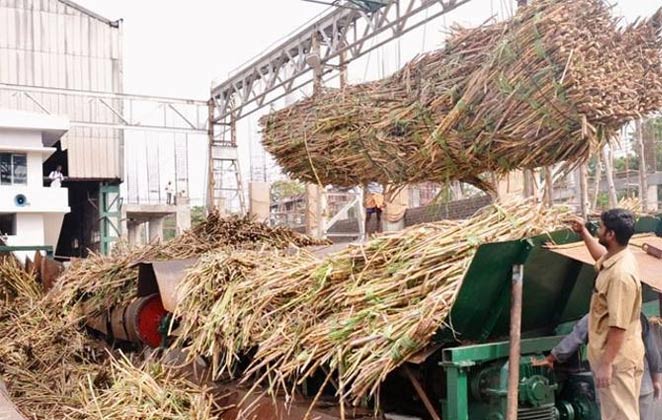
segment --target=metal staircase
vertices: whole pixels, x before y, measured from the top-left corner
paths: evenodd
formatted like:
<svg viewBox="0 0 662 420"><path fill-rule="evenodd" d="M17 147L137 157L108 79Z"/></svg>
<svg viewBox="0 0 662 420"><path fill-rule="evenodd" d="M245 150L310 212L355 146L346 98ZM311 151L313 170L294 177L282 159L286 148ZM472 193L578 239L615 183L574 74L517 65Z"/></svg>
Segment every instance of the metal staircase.
<svg viewBox="0 0 662 420"><path fill-rule="evenodd" d="M208 197L213 198L208 201L208 211L214 208L237 211L241 214L245 214L247 210L244 193L236 136L236 120L233 113L220 121L215 121L213 117L216 108L212 101L210 105L209 146ZM238 202L238 209L232 206Z"/></svg>

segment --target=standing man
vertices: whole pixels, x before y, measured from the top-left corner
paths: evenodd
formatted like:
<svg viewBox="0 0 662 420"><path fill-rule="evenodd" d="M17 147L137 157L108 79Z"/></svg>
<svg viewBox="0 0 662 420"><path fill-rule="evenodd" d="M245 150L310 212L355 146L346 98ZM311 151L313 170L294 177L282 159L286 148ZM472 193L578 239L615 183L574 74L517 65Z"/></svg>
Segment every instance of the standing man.
<svg viewBox="0 0 662 420"><path fill-rule="evenodd" d="M376 215L377 225L376 232L382 232L381 216L384 205L383 187L379 184L375 182L371 182L367 184L366 190L366 194L364 202L364 206L366 210L365 229L365 235L368 236L368 226L373 213Z"/></svg>
<svg viewBox="0 0 662 420"><path fill-rule="evenodd" d="M642 312L640 318L642 329L642 338L645 350L644 365L644 371L642 379L639 400L640 420L656 420L655 407L655 400L659 400L662 396L662 355L650 326L648 320ZM533 366L543 366L553 369L556 363L564 363L579 350L581 346L586 344L588 339L588 331L589 315L587 314L576 323L571 332L559 342L543 360L532 360Z"/></svg>
<svg viewBox="0 0 662 420"><path fill-rule="evenodd" d="M58 165L55 170L51 171L49 175L49 179L51 180L50 187L59 188L61 187L61 184L64 179L64 177L61 171L62 171L62 166Z"/></svg>
<svg viewBox="0 0 662 420"><path fill-rule="evenodd" d="M169 180L165 188L167 205L171 205L172 203L173 188L171 180L170 182Z"/></svg>
<svg viewBox="0 0 662 420"><path fill-rule="evenodd" d="M591 236L583 221L579 218L572 223L572 229L580 235L596 263L597 276L591 299L589 316L588 357L599 393L601 416L603 420L639 420L640 416L638 402L643 372L644 349L641 324L639 317L641 310L641 289L636 260L628 248L629 240L634 233L635 218L630 212L622 209L612 209L601 214L597 240Z"/></svg>

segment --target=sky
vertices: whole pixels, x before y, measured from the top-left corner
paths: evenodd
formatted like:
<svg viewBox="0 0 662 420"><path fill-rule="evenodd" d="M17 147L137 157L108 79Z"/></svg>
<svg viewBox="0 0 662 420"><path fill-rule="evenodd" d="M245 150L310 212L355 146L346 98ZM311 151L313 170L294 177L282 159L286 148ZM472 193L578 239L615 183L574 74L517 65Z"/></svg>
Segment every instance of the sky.
<svg viewBox="0 0 662 420"><path fill-rule="evenodd" d="M211 85L221 83L229 74L259 55L297 29L327 10L327 6L302 0L189 0L185 2L170 0L76 0L79 4L112 20L123 19L124 53L124 80L125 92L208 100ZM445 28L454 23L470 26L478 25L491 16L508 17L515 8L515 0L473 0L459 8L435 20L350 65L349 78L351 83L387 76L419 53L441 47ZM258 113L242 121L238 128L242 171L245 180L264 177L260 168L265 167L271 177L278 176L278 171L260 149L257 123ZM206 169L206 138L201 136L189 138L190 195L194 204L202 203ZM620 0L615 3L614 13L625 17L630 22L638 16L651 15L662 3L658 0ZM128 136L127 142L132 141L142 150L144 140ZM160 176L163 186L171 176L166 168ZM135 159L135 153L130 152L132 145L127 145L127 159ZM138 172L129 176L139 177Z"/></svg>

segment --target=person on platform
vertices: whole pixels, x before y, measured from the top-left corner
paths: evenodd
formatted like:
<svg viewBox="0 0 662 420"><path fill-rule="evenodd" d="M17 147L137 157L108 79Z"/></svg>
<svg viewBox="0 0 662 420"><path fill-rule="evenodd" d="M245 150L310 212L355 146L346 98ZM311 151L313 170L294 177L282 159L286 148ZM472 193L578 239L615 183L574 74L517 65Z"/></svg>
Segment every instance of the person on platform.
<svg viewBox="0 0 662 420"><path fill-rule="evenodd" d="M598 391L602 420L639 420L639 398L644 367L644 348L640 318L642 301L641 286L636 259L628 248L628 243L634 232L635 218L629 211L621 209L612 209L601 213L597 239L592 236L581 218L576 218L572 223L572 229L580 235L592 257L597 261L595 267L598 273L591 298L588 322L588 358Z"/></svg>
<svg viewBox="0 0 662 420"><path fill-rule="evenodd" d="M368 234L368 226L373 214L376 216L377 225L376 230L378 233L382 231L382 222L381 217L384 206L383 186L375 182L369 182L366 187L364 206L366 210L365 229L366 237Z"/></svg>
<svg viewBox="0 0 662 420"><path fill-rule="evenodd" d="M166 197L166 201L167 205L169 205L173 204L173 190L172 181L168 181L168 182L165 188Z"/></svg>
<svg viewBox="0 0 662 420"><path fill-rule="evenodd" d="M62 166L58 165L55 170L51 171L49 175L49 179L51 180L50 187L59 188L60 188L64 179L64 175L62 173Z"/></svg>

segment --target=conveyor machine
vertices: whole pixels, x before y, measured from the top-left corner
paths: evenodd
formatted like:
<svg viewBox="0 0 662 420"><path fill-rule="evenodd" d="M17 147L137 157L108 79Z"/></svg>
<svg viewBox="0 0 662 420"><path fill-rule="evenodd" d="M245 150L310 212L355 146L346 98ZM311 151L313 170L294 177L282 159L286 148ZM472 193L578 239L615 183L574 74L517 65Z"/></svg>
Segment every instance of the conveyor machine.
<svg viewBox="0 0 662 420"><path fill-rule="evenodd" d="M575 322L587 313L596 273L592 265L593 260L577 235L567 229L525 240L482 245L477 251L463 282L448 321L452 328L442 328L434 339L440 349L442 374L441 417L445 420L498 420L506 418L507 394L509 368L511 288L514 266L523 265L523 289L517 418L521 420L591 420L600 418L592 376L582 350L575 359L551 369L532 366L532 358L542 358L570 331ZM662 249L662 219L651 217L639 219L636 227L637 235L631 239L631 248L639 263L643 285L644 314L659 317L661 300L658 291L662 289L662 259L655 255L657 250ZM557 246L549 249L547 245L551 238Z"/></svg>
<svg viewBox="0 0 662 420"><path fill-rule="evenodd" d="M595 274L591 258L577 235L568 229L523 240L486 244L479 247L471 263L445 326L439 329L431 346L390 376L408 378L413 392L403 392L402 384L389 384L389 377L382 388L382 407L423 418L450 420L506 420L508 398L509 352L511 348L511 297L514 267L518 267L523 291L518 363L517 418L521 420L585 420L600 419L590 367L581 353L575 359L552 370L532 365L532 357L542 358L570 331L575 322L588 312ZM131 306L110 313L104 322L116 338L139 341L152 346L165 343L162 334L178 299L177 285L195 260L141 263L137 299ZM662 248L662 218L647 217L639 220L636 228L638 235L631 240L631 248L638 260L642 274L644 311L648 316L660 316L660 303L658 290L662 290L662 261L655 251ZM551 249L546 245L552 240L558 246Z"/></svg>

